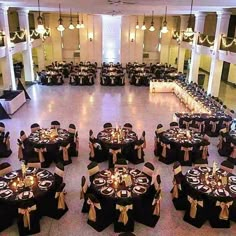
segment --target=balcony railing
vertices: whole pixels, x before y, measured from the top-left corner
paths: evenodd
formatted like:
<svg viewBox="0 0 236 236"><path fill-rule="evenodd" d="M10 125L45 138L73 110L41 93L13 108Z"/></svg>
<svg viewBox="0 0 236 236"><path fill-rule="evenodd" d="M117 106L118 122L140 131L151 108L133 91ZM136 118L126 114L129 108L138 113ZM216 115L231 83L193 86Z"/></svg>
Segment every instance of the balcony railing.
<svg viewBox="0 0 236 236"><path fill-rule="evenodd" d="M208 47L210 47L214 45L215 36L211 36L204 34L199 34L197 44L200 45Z"/></svg>
<svg viewBox="0 0 236 236"><path fill-rule="evenodd" d="M236 38L228 37L222 37L221 40L220 50L228 51L236 53Z"/></svg>
<svg viewBox="0 0 236 236"><path fill-rule="evenodd" d="M30 38L33 39L40 39L40 34L35 31L37 30L34 29L32 30L30 30Z"/></svg>
<svg viewBox="0 0 236 236"><path fill-rule="evenodd" d="M180 38L180 33L178 31L174 31L172 35L172 39L177 40L181 39Z"/></svg>
<svg viewBox="0 0 236 236"><path fill-rule="evenodd" d="M16 31L14 32L10 32L10 40L12 43L16 43L25 42L26 40L26 36L25 31Z"/></svg>

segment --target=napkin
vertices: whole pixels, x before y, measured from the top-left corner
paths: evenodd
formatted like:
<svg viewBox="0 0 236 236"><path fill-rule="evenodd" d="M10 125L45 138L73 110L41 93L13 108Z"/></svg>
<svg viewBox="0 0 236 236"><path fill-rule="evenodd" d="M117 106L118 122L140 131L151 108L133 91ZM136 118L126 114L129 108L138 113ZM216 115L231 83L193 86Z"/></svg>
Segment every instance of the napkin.
<svg viewBox="0 0 236 236"><path fill-rule="evenodd" d="M127 192L124 190L122 190L121 193L121 197L126 197L127 196Z"/></svg>
<svg viewBox="0 0 236 236"><path fill-rule="evenodd" d="M22 193L22 199L26 199L29 198L30 192L28 191L26 191Z"/></svg>

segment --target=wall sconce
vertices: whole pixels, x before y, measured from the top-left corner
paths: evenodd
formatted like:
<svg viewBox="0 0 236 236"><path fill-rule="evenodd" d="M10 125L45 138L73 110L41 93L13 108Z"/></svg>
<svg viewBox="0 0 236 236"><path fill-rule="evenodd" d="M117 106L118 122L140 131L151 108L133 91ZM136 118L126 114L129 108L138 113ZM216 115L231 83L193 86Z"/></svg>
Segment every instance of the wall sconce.
<svg viewBox="0 0 236 236"><path fill-rule="evenodd" d="M91 31L88 35L89 41L92 42L93 40L93 33Z"/></svg>
<svg viewBox="0 0 236 236"><path fill-rule="evenodd" d="M134 42L135 40L135 34L134 33L130 33L130 42Z"/></svg>

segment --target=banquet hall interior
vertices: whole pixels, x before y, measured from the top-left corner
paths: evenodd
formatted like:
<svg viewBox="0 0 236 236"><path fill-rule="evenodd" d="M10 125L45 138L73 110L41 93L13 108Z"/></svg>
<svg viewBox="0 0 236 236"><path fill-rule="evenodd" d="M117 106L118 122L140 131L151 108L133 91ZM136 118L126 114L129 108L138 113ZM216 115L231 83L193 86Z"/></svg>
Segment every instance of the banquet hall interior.
<svg viewBox="0 0 236 236"><path fill-rule="evenodd" d="M59 236L68 235L84 236L95 235L166 235L236 235L236 152L236 0L181 0L177 1L165 0L60 0L0 0L0 235L55 235Z"/></svg>

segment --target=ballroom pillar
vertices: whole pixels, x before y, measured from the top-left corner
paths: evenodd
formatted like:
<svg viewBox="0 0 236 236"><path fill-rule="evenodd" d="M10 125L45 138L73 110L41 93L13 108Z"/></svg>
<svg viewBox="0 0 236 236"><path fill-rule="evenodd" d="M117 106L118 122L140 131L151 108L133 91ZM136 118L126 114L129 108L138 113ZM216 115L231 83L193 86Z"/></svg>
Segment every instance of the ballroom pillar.
<svg viewBox="0 0 236 236"><path fill-rule="evenodd" d="M34 75L33 65L32 50L32 45L30 37L29 20L28 15L29 11L24 9L19 9L18 12L20 28L25 30L26 36L26 50L22 51L23 58L24 72L25 77L25 81L33 81L35 80Z"/></svg>
<svg viewBox="0 0 236 236"><path fill-rule="evenodd" d="M189 82L193 81L194 82L198 83L198 76L200 64L200 60L201 56L197 51L197 45L198 37L199 33L203 33L204 29L205 20L206 14L204 13L198 12L200 13L195 14L195 18L194 37L192 47L191 61L189 75Z"/></svg>
<svg viewBox="0 0 236 236"><path fill-rule="evenodd" d="M182 45L179 45L178 54L178 59L177 68L179 72L183 72L184 68L185 51L186 49L182 47L180 46ZM183 35L183 31L185 31L187 27L188 21L189 16L183 15L181 16L180 31L180 42L182 41Z"/></svg>
<svg viewBox="0 0 236 236"><path fill-rule="evenodd" d="M44 46L42 43L42 45L36 48L37 52L38 64L38 69L36 70L41 71L44 69L45 69L45 57Z"/></svg>
<svg viewBox="0 0 236 236"><path fill-rule="evenodd" d="M214 96L218 96L220 87L221 78L223 63L223 61L219 60L218 55L218 51L220 47L221 39L221 35L223 34L227 35L229 23L229 21L231 13L227 11L220 11L218 12L217 13L217 20L215 36L215 41L212 52L211 58L211 62L209 79L207 93L212 95Z"/></svg>
<svg viewBox="0 0 236 236"><path fill-rule="evenodd" d="M5 49L6 55L6 56L0 59L1 65L2 74L3 78L3 88L6 89L12 88L14 91L16 88L16 84L13 65L12 49L10 39L9 25L8 18L8 7L0 6L0 28L5 34L4 40L6 51Z"/></svg>

